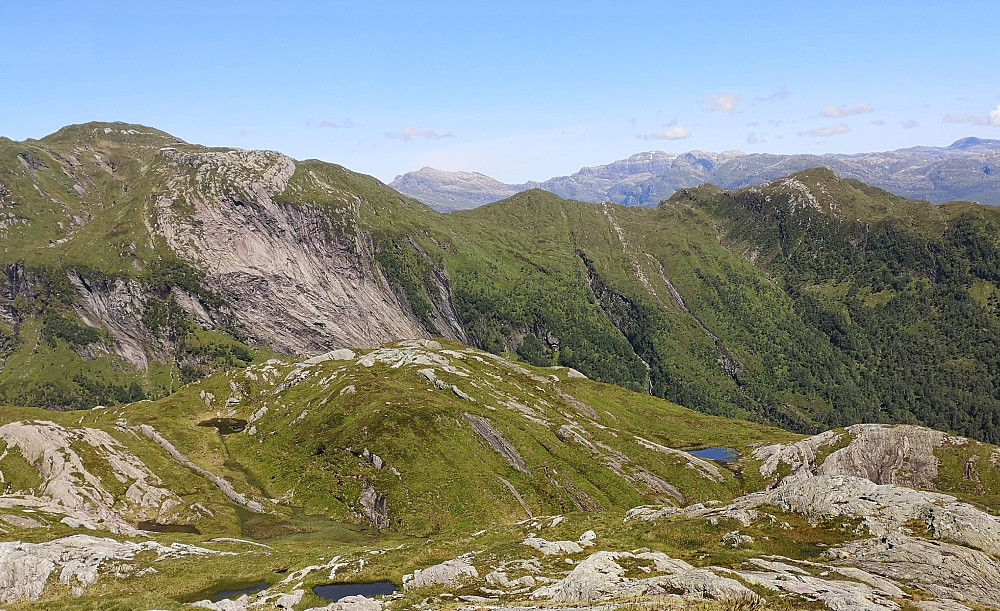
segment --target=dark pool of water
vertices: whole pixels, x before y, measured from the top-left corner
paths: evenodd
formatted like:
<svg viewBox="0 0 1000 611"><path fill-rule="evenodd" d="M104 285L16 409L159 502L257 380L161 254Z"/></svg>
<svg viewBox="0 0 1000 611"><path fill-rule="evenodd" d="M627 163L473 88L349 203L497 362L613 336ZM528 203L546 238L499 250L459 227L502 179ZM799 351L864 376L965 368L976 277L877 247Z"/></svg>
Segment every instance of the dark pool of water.
<svg viewBox="0 0 1000 611"><path fill-rule="evenodd" d="M363 583L345 583L315 586L312 591L321 599L331 602L336 602L347 596L354 596L359 595L369 597L394 594L397 588L392 582L384 581L383 582Z"/></svg>
<svg viewBox="0 0 1000 611"><path fill-rule="evenodd" d="M251 596L256 593L266 589L269 585L267 581L250 582L235 580L225 580L217 582L211 586L202 590L184 595L177 600L182 603L191 603L204 600L216 602L226 599L236 599L244 595Z"/></svg>
<svg viewBox="0 0 1000 611"><path fill-rule="evenodd" d="M219 591L209 596L209 601L216 602L226 599L236 599L244 595L251 596L269 587L268 582L263 580L258 583L244 587Z"/></svg>
<svg viewBox="0 0 1000 611"><path fill-rule="evenodd" d="M138 529L151 532L166 533L179 533L202 534L194 525L186 524L164 524L152 521L142 521L137 524Z"/></svg>
<svg viewBox="0 0 1000 611"><path fill-rule="evenodd" d="M247 420L232 418L214 418L197 423L199 426L216 428L222 436L241 432L247 427Z"/></svg>
<svg viewBox="0 0 1000 611"><path fill-rule="evenodd" d="M720 447L711 447L692 450L687 450L689 453L702 458L724 462L733 462L739 458L739 453L733 449Z"/></svg>

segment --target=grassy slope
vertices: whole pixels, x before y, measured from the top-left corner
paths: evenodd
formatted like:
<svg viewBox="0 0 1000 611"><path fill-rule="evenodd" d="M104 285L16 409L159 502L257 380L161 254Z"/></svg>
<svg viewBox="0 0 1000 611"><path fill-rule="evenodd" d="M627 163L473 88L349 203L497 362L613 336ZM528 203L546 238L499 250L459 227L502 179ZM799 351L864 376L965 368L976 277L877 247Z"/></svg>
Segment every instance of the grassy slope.
<svg viewBox="0 0 1000 611"><path fill-rule="evenodd" d="M587 528L598 531L601 549L624 550L647 547L701 566L735 566L749 557L770 553L819 562L830 545L858 537L853 524L834 523L812 526L801 516L786 515L746 528L735 523L679 520L622 524L623 511L657 497L611 474L590 452L553 434L558 423L573 420L601 442L676 485L691 502L728 499L765 485L748 453L751 446L799 438L779 430L698 413L649 396L592 381L568 378L565 369L511 368L482 353L460 351L454 361L468 376L449 374L436 367L439 376L467 390L477 403L462 401L449 391L433 390L415 371L424 365L363 367L351 361L331 361L305 369L289 360L228 373L215 374L162 400L72 414L44 412L28 408L4 408L0 422L38 418L53 420L68 427L89 426L106 430L150 467L188 503L201 502L216 515L197 524L202 534L155 534L151 537L166 544L177 541L238 553L234 556L157 562L141 558L139 565L157 567L158 574L120 579L105 576L81 598L69 598L69 589L53 584L42 604L53 609L183 608L178 601L197 599L221 588L282 581L289 571L337 556L352 565L336 574L339 581L388 579L400 584L403 574L478 549L477 566L528 554L519 541L535 531L548 540L575 539ZM987 459L994 448L976 443L943 448L938 488L980 505L996 503L1000 481ZM130 425L151 424L199 465L231 480L238 489L258 498L281 498L268 516L254 517L226 502L213 485L173 462L154 443L115 428L124 419ZM722 446L742 450L742 460L726 468L721 484L705 480L675 459L643 449L631 440L635 434L671 447ZM487 418L520 452L533 475L520 473L479 440L463 419L466 412ZM373 481L389 498L392 529L378 534L356 516L360 480ZM234 384L242 399L231 406L242 419L267 405L269 412L255 423L257 432L220 436L215 429L197 425L224 412ZM554 530L514 524L527 516L497 478L503 477L515 485L535 514L565 514L569 519ZM566 485L569 481L601 503L603 512L580 512L546 474ZM40 541L74 532L54 520L43 530L8 529L7 537ZM547 427L534 423L492 399L499 393L531 406L553 423ZM0 465L6 475L30 485L30 468L12 452ZM962 478L964 461L972 454L983 456L976 466L986 493L976 497L971 482ZM736 549L721 541L722 535L736 529L754 538L753 544ZM556 394L556 388L597 411L597 419L590 420ZM218 536L244 537L267 544L270 548L208 542ZM85 464L121 494L105 466L85 453ZM385 460L387 469L379 471L358 455L365 447ZM306 587L328 581L325 570L308 577ZM543 561L552 569L569 570L560 557ZM303 371L309 372L297 385L279 389ZM427 592L409 594L404 604L416 604ZM201 393L213 393L212 407L206 406ZM355 394L339 394L346 385L355 385ZM308 408L309 414L294 425L290 422Z"/></svg>
<svg viewBox="0 0 1000 611"><path fill-rule="evenodd" d="M704 412L743 417L807 432L867 420L923 423L988 440L998 440L996 379L1000 379L1000 349L991 338L1000 333L1000 264L996 255L997 213L963 202L940 206L911 202L816 169L761 188L726 193L710 186L682 191L655 210L580 205L536 190L472 211L441 215L369 178L328 163L303 161L279 202L322 210L328 239L339 241L355 231L355 209L375 248L377 264L431 334L442 331L436 279L445 270L450 278L452 300L471 343L497 353L516 352L532 363L570 365L597 379L662 396ZM40 141L0 144L13 186L30 225L13 227L6 257L39 266L90 266L100 273L148 279L153 261L171 256L149 236L144 224L156 191L157 148L168 144L197 151L147 127L92 124L70 127ZM88 366L96 378L139 382L154 396L170 390L172 382L129 373L100 358ZM47 164L36 181L46 196L39 196L14 155L26 151ZM80 197L54 157L79 159L70 172L87 190ZM65 243L54 243L68 235L67 213L94 216ZM307 172L336 187L337 196L316 189ZM912 390L929 371L934 383L921 395ZM689 314L671 298L667 280L682 294ZM0 376L12 383L32 382L6 368ZM794 183L805 185L818 203L814 210ZM147 131L139 135L105 134L104 129ZM46 355L49 371L61 364L62 355ZM920 354L919 366L908 367L908 354ZM23 340L14 346L21 352L35 347ZM207 342L231 342L221 335Z"/></svg>

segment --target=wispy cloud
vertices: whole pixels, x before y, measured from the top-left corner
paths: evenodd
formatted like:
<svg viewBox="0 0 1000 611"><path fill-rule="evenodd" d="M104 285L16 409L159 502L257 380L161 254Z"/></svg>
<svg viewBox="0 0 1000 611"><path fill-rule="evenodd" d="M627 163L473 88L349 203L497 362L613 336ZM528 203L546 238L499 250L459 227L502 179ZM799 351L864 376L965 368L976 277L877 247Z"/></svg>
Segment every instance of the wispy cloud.
<svg viewBox="0 0 1000 611"><path fill-rule="evenodd" d="M833 105L828 106L822 109L821 114L826 117L831 118L841 118L849 116L873 112L874 108L868 104L859 104L852 107L848 107L844 105L837 106Z"/></svg>
<svg viewBox="0 0 1000 611"><path fill-rule="evenodd" d="M356 124L350 119L345 119L339 122L326 120L316 120L309 118L306 122L306 127L325 128L348 128L355 127Z"/></svg>
<svg viewBox="0 0 1000 611"><path fill-rule="evenodd" d="M703 98L702 103L708 107L712 112L723 112L731 115L742 100L742 94L733 92L723 92L718 94L710 93Z"/></svg>
<svg viewBox="0 0 1000 611"><path fill-rule="evenodd" d="M773 119L768 121L769 125L776 127L780 127L787 124L795 123L797 121L791 120Z"/></svg>
<svg viewBox="0 0 1000 611"><path fill-rule="evenodd" d="M964 124L981 125L988 125L990 121L989 116L977 116L969 114L948 114L941 120L946 123Z"/></svg>
<svg viewBox="0 0 1000 611"><path fill-rule="evenodd" d="M913 120L906 120L908 121L903 121L899 123L900 127L903 129L912 129L920 126L919 121Z"/></svg>
<svg viewBox="0 0 1000 611"><path fill-rule="evenodd" d="M450 133L446 133L442 134L429 130L418 127L408 126L399 131L386 133L386 138L400 140L406 142L419 138L428 139L438 139L455 137Z"/></svg>
<svg viewBox="0 0 1000 611"><path fill-rule="evenodd" d="M950 123L979 125L986 126L984 125L1000 126L1000 103L997 107L989 111L987 115L981 115L961 114L955 115L951 114L947 115L943 118L943 122Z"/></svg>
<svg viewBox="0 0 1000 611"><path fill-rule="evenodd" d="M849 133L851 130L849 126L845 124L838 124L838 125L814 129L804 132L800 132L798 135L816 138L821 138L839 135Z"/></svg>
<svg viewBox="0 0 1000 611"><path fill-rule="evenodd" d="M761 138L754 132L748 132L746 139L747 144L757 144L762 142Z"/></svg>
<svg viewBox="0 0 1000 611"><path fill-rule="evenodd" d="M876 120L871 122L871 125L878 126L884 126L886 121L882 120Z"/></svg>
<svg viewBox="0 0 1000 611"><path fill-rule="evenodd" d="M791 91L786 87L781 87L769 96L767 97L756 97L754 101L765 102L778 102L783 101L790 97Z"/></svg>
<svg viewBox="0 0 1000 611"><path fill-rule="evenodd" d="M648 134L643 134L637 135L637 139L648 140L676 140L685 139L690 136L690 131L678 125L676 119L665 126L662 130Z"/></svg>

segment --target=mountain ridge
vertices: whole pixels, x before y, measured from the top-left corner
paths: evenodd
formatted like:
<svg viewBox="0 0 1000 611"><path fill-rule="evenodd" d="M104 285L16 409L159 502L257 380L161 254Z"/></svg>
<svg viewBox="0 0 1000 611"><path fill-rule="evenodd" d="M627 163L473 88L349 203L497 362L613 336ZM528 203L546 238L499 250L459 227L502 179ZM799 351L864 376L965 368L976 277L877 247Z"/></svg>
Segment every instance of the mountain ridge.
<svg viewBox="0 0 1000 611"><path fill-rule="evenodd" d="M679 154L649 151L603 165L582 168L571 175L535 182L508 185L478 173L454 173L426 168L399 176L389 185L442 211L473 207L535 187L546 189L563 197L594 203L606 201L627 205L654 206L677 190L709 183L728 189L756 186L796 172L817 167L827 167L848 178L854 178L911 199L922 199L935 203L959 200L974 200L987 205L1000 206L1000 183L995 170L1000 163L1000 141L970 137L959 140L946 147L919 146L878 153L834 154L817 155L805 154L782 155L736 151L713 153L698 150ZM459 177L474 174L481 178L470 182Z"/></svg>
<svg viewBox="0 0 1000 611"><path fill-rule="evenodd" d="M91 124L62 129L50 144L5 142L0 148L5 277L0 303L0 394L9 402L65 409L162 397L181 385L217 370L267 360L274 352L309 357L337 347L371 347L402 338L442 336L498 354L516 354L529 363L569 366L597 380L664 397L706 412L753 419L807 432L872 420L922 423L991 441L1000 433L992 413L1000 347L973 331L998 327L996 215L992 208L959 203L940 206L911 202L828 171L808 170L764 185L732 191L709 187L682 190L655 209L586 204L536 189L472 211L443 215L375 180L330 163L293 160L278 153L198 147L135 125ZM919 363L939 373L924 395L906 393ZM891 390L878 380L896 379Z"/></svg>
<svg viewBox="0 0 1000 611"><path fill-rule="evenodd" d="M728 190L709 185L681 189L654 208L583 203L536 188L473 210L442 214L342 165L292 159L275 152L199 147L135 125L71 125L47 142L0 141L0 357L0 402L20 405L0 409L0 600L13 609L164 609L370 611L528 604L544 610L599 603L626 611L637 603L717 611L773 606L897 611L905 606L1000 608L995 586L1000 570L1000 450L986 442L1000 440L1000 210L968 203L932 204L908 200L825 169L805 170L756 187ZM327 604L315 586L377 582L401 588L392 599L357 597Z"/></svg>

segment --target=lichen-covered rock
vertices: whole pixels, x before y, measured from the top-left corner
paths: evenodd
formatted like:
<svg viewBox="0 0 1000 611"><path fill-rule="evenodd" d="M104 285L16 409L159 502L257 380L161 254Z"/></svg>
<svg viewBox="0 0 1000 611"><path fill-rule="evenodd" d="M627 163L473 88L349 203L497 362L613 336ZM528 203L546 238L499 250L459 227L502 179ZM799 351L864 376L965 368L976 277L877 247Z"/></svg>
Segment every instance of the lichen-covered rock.
<svg viewBox="0 0 1000 611"><path fill-rule="evenodd" d="M969 440L924 427L908 425L860 424L845 428L850 440L846 446L833 451L821 462L817 457L824 447L833 446L840 442L844 435L833 431L828 431L791 444L779 444L757 448L752 456L761 461L760 472L766 477L773 477L782 463L791 467L791 478L801 478L816 475L837 475L861 477L878 484L892 484L923 488L934 488L934 481L938 474L939 460L933 451L947 443L964 444Z"/></svg>
<svg viewBox="0 0 1000 611"><path fill-rule="evenodd" d="M375 346L401 338L427 336L424 326L395 292L375 261L376 246L371 236L361 228L362 199L348 189L328 183L319 174L303 168L297 171L294 160L274 152L240 150L189 152L168 148L160 151L163 163L157 165L165 188L156 199L152 228L179 257L206 271L205 283L232 306L231 313L245 329L278 352L308 356L323 353L329 345ZM444 270L434 276L438 285L432 299L432 316L441 333L461 341L466 337L447 295L451 285ZM340 207L293 206L281 202L278 197L284 190L305 187L322 194ZM331 224L343 230L331 240Z"/></svg>
<svg viewBox="0 0 1000 611"><path fill-rule="evenodd" d="M899 604L886 598L884 594L877 591L867 584L844 580L824 579L796 572L754 571L743 570L734 572L747 582L778 591L788 592L813 600L822 601L831 611L895 611L901 608Z"/></svg>
<svg viewBox="0 0 1000 611"><path fill-rule="evenodd" d="M890 485L879 485L863 478L839 476L818 476L804 479L787 479L775 489L755 493L736 499L730 507L747 509L768 506L805 515L816 521L844 517L861 519L872 535L884 536L902 531L911 520L920 520L928 526L935 538L951 540L993 555L1000 555L1000 519L948 495Z"/></svg>
<svg viewBox="0 0 1000 611"><path fill-rule="evenodd" d="M34 494L6 495L0 498L0 509L19 505L65 515L73 523L92 529L104 529L119 534L133 534L138 531L131 521L151 520L164 522L179 521L182 502L178 496L162 486L163 482L137 457L105 431L91 428L68 428L50 421L40 420L9 423L0 427L0 439L9 449L19 452L37 471L43 482L42 488ZM104 460L116 484L130 482L122 498L116 498L109 490L107 485L85 465L79 451L91 453Z"/></svg>
<svg viewBox="0 0 1000 611"><path fill-rule="evenodd" d="M413 574L404 576L403 581L404 590L409 590L436 585L442 585L448 587L457 587L463 579L478 578L479 574L472 562L472 554L467 554L427 568L415 570Z"/></svg>
<svg viewBox="0 0 1000 611"><path fill-rule="evenodd" d="M676 457L684 461L685 466L697 472L707 479L720 483L725 482L725 477L719 467L688 452L664 446L637 436L635 439L642 446L655 451Z"/></svg>
<svg viewBox="0 0 1000 611"><path fill-rule="evenodd" d="M364 485L362 494L359 501L364 515L377 529L381 530L389 527L389 511L388 502L386 496L378 491L372 483L366 480Z"/></svg>
<svg viewBox="0 0 1000 611"><path fill-rule="evenodd" d="M207 609L211 611L247 611L249 603L249 598L246 594L234 599L224 599L217 601L203 600L192 603L192 606Z"/></svg>
<svg viewBox="0 0 1000 611"><path fill-rule="evenodd" d="M532 598L549 600L562 603L592 603L597 601L649 596L660 596L680 591L690 598L706 598L718 600L745 600L759 601L760 597L734 579L721 576L709 570L695 568L685 562L671 558L663 553L633 553L600 551L579 562L570 574L557 582L541 587L532 594ZM650 570L655 570L663 575L639 579L627 577L625 568L618 561L623 559L638 560L651 564Z"/></svg>
<svg viewBox="0 0 1000 611"><path fill-rule="evenodd" d="M816 463L817 455L823 446L834 446L840 439L842 434L829 430L824 432L791 444L778 444L760 447L754 450L752 455L755 459L763 461L759 469L760 473L766 477L773 477L777 472L780 464L785 464L791 467L790 477L807 477L811 475Z"/></svg>
<svg viewBox="0 0 1000 611"><path fill-rule="evenodd" d="M536 537L530 537L523 540L522 544L537 550L545 556L552 555L567 555L580 553L584 550L580 543L571 541L550 541Z"/></svg>
<svg viewBox="0 0 1000 611"><path fill-rule="evenodd" d="M496 429L488 419L470 414L465 412L464 416L466 420L480 437L495 451L499 453L513 467L526 474L531 475L524 460L513 445Z"/></svg>
<svg viewBox="0 0 1000 611"><path fill-rule="evenodd" d="M280 595L274 602L273 606L278 609L284 609L289 610L294 609L295 605L300 603L304 595L305 591L301 589L297 589L292 592Z"/></svg>
<svg viewBox="0 0 1000 611"><path fill-rule="evenodd" d="M1000 563L980 551L963 546L895 534L890 536L853 542L829 551L828 555L837 560L859 566L866 571L897 581L902 581L942 598L958 600L984 606L1000 608Z"/></svg>
<svg viewBox="0 0 1000 611"><path fill-rule="evenodd" d="M383 606L381 602L374 599L359 595L345 597L324 607L313 607L305 611L382 611Z"/></svg>
<svg viewBox="0 0 1000 611"><path fill-rule="evenodd" d="M168 547L152 541L140 543L122 542L109 538L99 538L86 535L74 535L44 543L0 542L0 602L11 603L36 600L42 595L51 575L59 570L59 582L67 586L84 587L95 584L106 565L120 576L131 574L131 568L122 568L123 564L134 560L142 552L153 552L158 559L224 554L208 549L176 543Z"/></svg>

